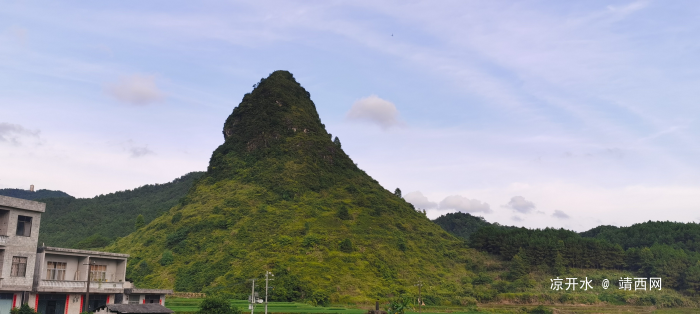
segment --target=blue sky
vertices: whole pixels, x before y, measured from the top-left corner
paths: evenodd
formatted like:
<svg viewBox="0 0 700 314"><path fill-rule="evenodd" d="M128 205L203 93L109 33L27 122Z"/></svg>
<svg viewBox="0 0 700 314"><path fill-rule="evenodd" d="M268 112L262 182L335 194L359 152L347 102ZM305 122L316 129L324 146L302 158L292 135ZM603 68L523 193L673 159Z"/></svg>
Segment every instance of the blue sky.
<svg viewBox="0 0 700 314"><path fill-rule="evenodd" d="M451 211L469 212L503 224L533 227L563 227L581 231L602 224L628 225L649 220L700 221L700 105L700 6L691 1L298 1L200 2L172 1L66 2L0 0L0 188L55 188L79 197L88 197L152 183L164 183L188 172L206 169L211 152L224 141L221 131L224 120L256 82L276 69L289 70L310 93L329 132L339 137L348 155L387 189L401 188L406 199L427 211L432 218Z"/></svg>

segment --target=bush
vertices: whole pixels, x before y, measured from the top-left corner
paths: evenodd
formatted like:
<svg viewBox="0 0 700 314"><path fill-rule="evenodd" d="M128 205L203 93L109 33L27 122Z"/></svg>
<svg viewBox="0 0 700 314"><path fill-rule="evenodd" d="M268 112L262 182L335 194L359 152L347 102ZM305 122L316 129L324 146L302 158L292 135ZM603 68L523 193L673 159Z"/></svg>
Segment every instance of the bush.
<svg viewBox="0 0 700 314"><path fill-rule="evenodd" d="M350 215L346 206L342 205L339 209L337 215L339 219L344 220L351 220L352 218L352 216Z"/></svg>
<svg viewBox="0 0 700 314"><path fill-rule="evenodd" d="M328 306L330 303L330 298L327 292L322 290L314 290L311 296L310 302L311 300L312 305L317 306Z"/></svg>
<svg viewBox="0 0 700 314"><path fill-rule="evenodd" d="M166 266L172 264L174 261L174 257L171 251L167 250L165 250L162 255L161 260L160 258L160 263L162 266Z"/></svg>
<svg viewBox="0 0 700 314"><path fill-rule="evenodd" d="M340 251L347 253L351 253L353 251L353 247L352 243L350 239L343 239L345 240L341 241L339 245Z"/></svg>
<svg viewBox="0 0 700 314"><path fill-rule="evenodd" d="M231 307L229 301L223 298L217 297L208 297L200 303L198 314L241 314L241 310L235 307Z"/></svg>
<svg viewBox="0 0 700 314"><path fill-rule="evenodd" d="M13 308L10 312L12 314L34 314L38 313L33 309L31 308L26 304L22 304L21 307L17 308Z"/></svg>
<svg viewBox="0 0 700 314"><path fill-rule="evenodd" d="M552 314L553 312L552 310L547 308L542 305L540 305L536 307L529 310L528 313L535 314Z"/></svg>

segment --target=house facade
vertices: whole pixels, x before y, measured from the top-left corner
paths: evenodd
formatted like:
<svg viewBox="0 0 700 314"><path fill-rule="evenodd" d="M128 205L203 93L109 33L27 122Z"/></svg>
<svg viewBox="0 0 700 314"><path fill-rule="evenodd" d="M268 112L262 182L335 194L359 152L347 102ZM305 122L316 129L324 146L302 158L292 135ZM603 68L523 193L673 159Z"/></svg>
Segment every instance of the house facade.
<svg viewBox="0 0 700 314"><path fill-rule="evenodd" d="M38 238L41 216L45 209L44 203L8 197L0 196L0 314L9 314L11 309L25 303L43 314L76 314L86 311L93 311L108 304L142 304L153 303L164 305L166 295L171 294L173 290L147 289L138 289L125 279L128 255L115 253L52 247L38 246Z"/></svg>

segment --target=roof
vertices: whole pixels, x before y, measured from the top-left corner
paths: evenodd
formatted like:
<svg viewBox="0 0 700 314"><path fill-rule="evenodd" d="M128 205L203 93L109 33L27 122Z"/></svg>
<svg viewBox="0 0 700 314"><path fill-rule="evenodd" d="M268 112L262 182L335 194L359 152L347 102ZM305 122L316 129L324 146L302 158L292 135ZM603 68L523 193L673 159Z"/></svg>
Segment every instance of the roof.
<svg viewBox="0 0 700 314"><path fill-rule="evenodd" d="M122 314L133 313L145 313L168 314L175 312L159 304L108 304L104 306L109 310L109 311Z"/></svg>
<svg viewBox="0 0 700 314"><path fill-rule="evenodd" d="M0 207L6 207L26 210L40 212L45 212L46 203L44 203L22 199L12 197L4 196L0 196Z"/></svg>
<svg viewBox="0 0 700 314"><path fill-rule="evenodd" d="M53 247L41 247L45 252L50 253L55 253L73 255L71 254L84 255L88 255L106 257L128 258L130 254L124 254L108 252L93 251L87 250L74 249Z"/></svg>
<svg viewBox="0 0 700 314"><path fill-rule="evenodd" d="M173 294L173 290L167 289L155 289L135 288L125 288L123 293L130 294L164 294L168 295Z"/></svg>

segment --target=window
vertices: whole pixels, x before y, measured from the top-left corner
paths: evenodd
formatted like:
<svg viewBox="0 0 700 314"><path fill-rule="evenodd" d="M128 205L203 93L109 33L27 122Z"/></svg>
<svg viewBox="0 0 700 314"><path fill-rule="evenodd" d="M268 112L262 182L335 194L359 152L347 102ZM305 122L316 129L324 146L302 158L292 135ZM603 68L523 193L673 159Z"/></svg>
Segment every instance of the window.
<svg viewBox="0 0 700 314"><path fill-rule="evenodd" d="M148 304L154 303L156 304L160 304L160 295L145 295L145 303Z"/></svg>
<svg viewBox="0 0 700 314"><path fill-rule="evenodd" d="M20 236L24 236L28 237L31 236L32 217L19 215L18 218L16 235Z"/></svg>
<svg viewBox="0 0 700 314"><path fill-rule="evenodd" d="M53 262L49 261L47 264L47 269L46 280L65 280L66 263L60 262Z"/></svg>
<svg viewBox="0 0 700 314"><path fill-rule="evenodd" d="M128 295L128 304L139 304L140 299L140 295L136 294L130 294L132 295Z"/></svg>
<svg viewBox="0 0 700 314"><path fill-rule="evenodd" d="M27 259L27 257L19 257L15 256L12 259L11 277L25 277L26 273Z"/></svg>
<svg viewBox="0 0 700 314"><path fill-rule="evenodd" d="M91 279L93 281L106 281L106 270L107 266L105 265L90 265Z"/></svg>

